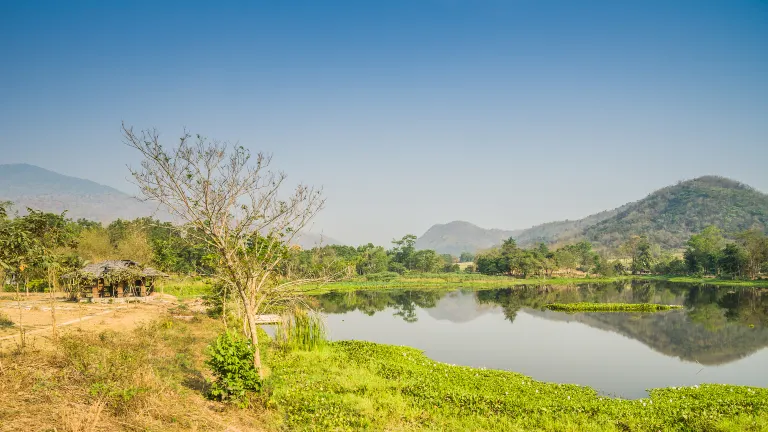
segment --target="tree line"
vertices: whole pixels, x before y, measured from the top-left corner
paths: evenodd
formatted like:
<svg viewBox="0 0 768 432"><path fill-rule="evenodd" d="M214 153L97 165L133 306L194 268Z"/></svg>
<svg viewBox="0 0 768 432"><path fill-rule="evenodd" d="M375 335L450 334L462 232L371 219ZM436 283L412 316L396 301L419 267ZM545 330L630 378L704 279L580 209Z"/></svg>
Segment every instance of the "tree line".
<svg viewBox="0 0 768 432"><path fill-rule="evenodd" d="M768 271L768 238L763 230L754 228L737 233L728 240L717 227L711 226L690 237L682 254L678 255L662 250L660 246L651 242L647 236L632 235L619 246L616 256L608 257L593 250L592 245L585 241L565 246L552 250L543 243L531 248L520 248L511 237L500 246L478 254L474 261L478 272L488 275L505 275L525 278L531 276L551 276L555 273L570 274L576 271L610 277L616 275L635 274L684 275L726 277L744 279L753 279Z"/></svg>

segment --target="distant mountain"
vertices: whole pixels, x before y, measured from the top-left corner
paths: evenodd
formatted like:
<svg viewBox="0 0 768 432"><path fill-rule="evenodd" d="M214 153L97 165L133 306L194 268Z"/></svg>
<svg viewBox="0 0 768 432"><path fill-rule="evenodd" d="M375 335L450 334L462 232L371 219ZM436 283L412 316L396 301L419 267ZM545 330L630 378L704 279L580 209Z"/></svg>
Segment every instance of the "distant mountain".
<svg viewBox="0 0 768 432"><path fill-rule="evenodd" d="M683 247L691 234L696 233L711 225L717 226L727 235L755 227L762 229L768 228L768 195L760 192L749 186L730 179L714 176L706 176L683 182L655 191L645 198L621 207L615 215L587 227L577 237L586 239L598 245L609 248L614 248L621 244L630 234L647 235L652 242L659 244L666 249L674 249Z"/></svg>
<svg viewBox="0 0 768 432"><path fill-rule="evenodd" d="M140 217L153 216L163 220L172 220L166 212L158 211L157 205L139 200L118 190L89 180L62 175L36 166L25 164L0 165L0 201L13 201L13 208L23 214L29 208L57 213L67 210L67 216L74 220L81 218L107 223L119 219L134 219ZM294 242L304 249L309 249L316 246L341 244L340 242L324 235L310 232L302 232Z"/></svg>
<svg viewBox="0 0 768 432"><path fill-rule="evenodd" d="M156 215L162 219L168 219L164 212L157 212L157 206L137 199L113 188L84 179L62 175L36 166L25 164L0 165L0 201L13 201L13 208L23 214L27 207L37 210L60 213L66 210L69 218L75 219L84 218L107 223L119 218L126 219Z"/></svg>
<svg viewBox="0 0 768 432"><path fill-rule="evenodd" d="M298 238L294 239L294 243L301 247L303 249L311 249L318 246L341 245L342 243L334 239L321 234L314 233L310 232L300 232Z"/></svg>
<svg viewBox="0 0 768 432"><path fill-rule="evenodd" d="M510 237L518 235L521 231L508 231L496 229L484 229L468 222L460 221L455 221L445 224L438 224L433 226L417 239L415 245L416 249L432 249L443 254L451 254L457 256L464 252L472 252L497 246L504 240Z"/></svg>
<svg viewBox="0 0 768 432"><path fill-rule="evenodd" d="M519 246L528 246L539 243L545 243L550 244L555 243L564 238L578 237L585 229L597 223L610 218L619 213L625 206L616 209L604 211L581 219L560 221L546 223L522 230L515 238Z"/></svg>
<svg viewBox="0 0 768 432"><path fill-rule="evenodd" d="M499 244L502 240L511 236L515 238L520 246L529 246L537 243L558 244L587 240L600 248L615 249L631 235L647 235L651 241L666 249L680 249L691 235L710 225L718 226L726 235L754 227L765 229L768 225L768 196L749 186L730 179L714 176L704 176L658 190L638 201L626 204L616 209L604 211L578 220L552 222L517 231L487 230L475 226L467 222L456 222L433 226L416 242L419 248L431 248L443 253L454 253L465 250L472 252Z"/></svg>

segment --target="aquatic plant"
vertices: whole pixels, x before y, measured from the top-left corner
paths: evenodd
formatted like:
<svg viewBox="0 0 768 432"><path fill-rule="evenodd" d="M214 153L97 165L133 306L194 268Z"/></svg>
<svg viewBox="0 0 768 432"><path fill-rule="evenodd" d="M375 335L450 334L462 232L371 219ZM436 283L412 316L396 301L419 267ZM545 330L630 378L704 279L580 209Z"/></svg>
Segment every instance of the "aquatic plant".
<svg viewBox="0 0 768 432"><path fill-rule="evenodd" d="M556 311L571 312L651 312L664 311L684 308L680 305L669 305L645 303L596 303L580 302L578 303L553 303L545 305L545 308Z"/></svg>
<svg viewBox="0 0 768 432"><path fill-rule="evenodd" d="M277 353L270 361L272 389L268 406L276 408L285 416L285 427L290 430L394 430L577 431L719 431L768 430L768 389L750 387L712 384L651 390L647 398L631 400L602 396L591 388L577 385L540 382L518 373L451 365L434 361L417 349L359 341L339 341L313 352L299 351Z"/></svg>
<svg viewBox="0 0 768 432"><path fill-rule="evenodd" d="M279 346L285 349L294 350L313 350L318 348L325 344L326 340L326 330L322 317L313 312L298 308L284 316L282 321L278 326L276 334L276 340Z"/></svg>

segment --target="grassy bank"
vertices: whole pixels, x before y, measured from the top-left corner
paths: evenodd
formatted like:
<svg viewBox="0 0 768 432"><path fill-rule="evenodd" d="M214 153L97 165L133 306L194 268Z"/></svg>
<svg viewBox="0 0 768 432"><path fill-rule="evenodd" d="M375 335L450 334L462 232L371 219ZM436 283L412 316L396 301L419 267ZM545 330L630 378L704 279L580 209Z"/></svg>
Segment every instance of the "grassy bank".
<svg viewBox="0 0 768 432"><path fill-rule="evenodd" d="M759 288L768 288L768 279L752 280L714 279L716 278L702 278L683 276L635 276L637 280L660 281L679 283L705 284L709 285L722 286L754 287Z"/></svg>
<svg viewBox="0 0 768 432"><path fill-rule="evenodd" d="M547 309L572 313L575 312L650 312L665 311L673 309L680 309L684 306L676 305L668 305L645 303L590 303L580 302L578 303L555 303L544 305Z"/></svg>
<svg viewBox="0 0 768 432"><path fill-rule="evenodd" d="M330 343L315 351L283 351L272 348L262 351L270 371L264 394L252 400L252 407L245 409L204 399L210 376L203 365L205 347L221 329L220 323L200 315L188 322L165 318L131 332L74 332L61 338L51 349L0 354L0 399L11 403L0 404L0 430L117 431L245 430L268 431L293 430L351 430L624 431L768 431L768 389L715 385L688 388L652 390L648 399L630 401L601 397L591 388L538 382L520 374L436 363L412 348L348 341Z"/></svg>
<svg viewBox="0 0 768 432"><path fill-rule="evenodd" d="M342 281L310 286L309 294L317 294L327 292L405 288L502 288L523 285L568 285L590 283L606 283L624 281L629 281L633 277L616 277L604 278L600 277L586 278L531 278L523 279L504 276L489 276L477 274L445 273L437 273L435 274L407 274L388 280L371 280L364 277L356 277L352 279Z"/></svg>

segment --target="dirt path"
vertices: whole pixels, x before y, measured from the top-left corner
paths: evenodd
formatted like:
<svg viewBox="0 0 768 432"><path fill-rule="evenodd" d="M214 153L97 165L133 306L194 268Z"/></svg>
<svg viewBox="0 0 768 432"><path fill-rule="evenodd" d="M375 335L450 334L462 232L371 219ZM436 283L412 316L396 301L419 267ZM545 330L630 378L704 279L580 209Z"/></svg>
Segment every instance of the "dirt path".
<svg viewBox="0 0 768 432"><path fill-rule="evenodd" d="M55 303L56 313L56 327L62 333L76 329L100 331L106 330L129 331L144 323L149 322L167 313L170 309L180 305L170 296L159 296L140 303L111 304L91 303L77 303L67 302L62 299ZM50 299L43 296L32 296L24 298L20 303L14 300L0 300L0 314L13 323L0 328L0 349L20 344L19 325L21 321L27 342L46 341L51 336L53 322ZM19 313L21 307L21 318Z"/></svg>

